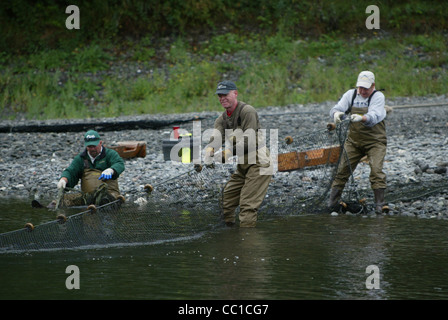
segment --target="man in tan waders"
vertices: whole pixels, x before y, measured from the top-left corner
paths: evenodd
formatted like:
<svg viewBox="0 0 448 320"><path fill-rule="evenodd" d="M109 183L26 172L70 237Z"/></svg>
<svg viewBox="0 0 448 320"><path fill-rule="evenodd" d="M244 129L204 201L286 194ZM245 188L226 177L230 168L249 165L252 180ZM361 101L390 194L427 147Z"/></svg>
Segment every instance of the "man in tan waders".
<svg viewBox="0 0 448 320"><path fill-rule="evenodd" d="M81 179L81 190L84 195L74 194L69 194L67 198L64 198L64 205L67 206L97 204L101 204L115 200L120 194L118 183L118 178L125 168L123 160L115 150L105 148L98 132L91 130L84 135L84 142L85 150L75 157L68 168L64 170L57 185L58 189L72 188L78 184Z"/></svg>
<svg viewBox="0 0 448 320"><path fill-rule="evenodd" d="M226 162L233 154L238 156L237 170L231 177L224 188L222 201L224 222L231 227L235 222L235 210L239 205L240 209L239 215L240 227L256 227L257 212L266 194L273 172L269 152L265 144L265 140L260 128L258 115L254 107L238 100L238 93L236 85L230 81L223 81L218 84L216 93L222 106L226 109L216 120L214 124L214 132L206 149L205 162L208 163L219 154L217 162ZM216 151L222 147L223 151L219 153Z"/></svg>
<svg viewBox="0 0 448 320"><path fill-rule="evenodd" d="M375 203L375 213L381 213L389 209L385 204L384 197L386 186L386 176L383 170L383 164L386 153L387 140L385 123L384 120L386 116L385 103L385 98L382 92L375 90L375 77L373 73L369 71L362 71L359 75L357 80L356 89L352 89L346 92L335 106L330 111L330 115L336 124L340 122L349 116L351 121L348 136L344 146L348 156L346 158L343 154L335 179L332 184L328 206L332 210L338 207L340 198L345 185L351 174L364 156L368 157L369 163L371 170L369 179L374 193ZM350 164L351 171L347 162L347 158Z"/></svg>

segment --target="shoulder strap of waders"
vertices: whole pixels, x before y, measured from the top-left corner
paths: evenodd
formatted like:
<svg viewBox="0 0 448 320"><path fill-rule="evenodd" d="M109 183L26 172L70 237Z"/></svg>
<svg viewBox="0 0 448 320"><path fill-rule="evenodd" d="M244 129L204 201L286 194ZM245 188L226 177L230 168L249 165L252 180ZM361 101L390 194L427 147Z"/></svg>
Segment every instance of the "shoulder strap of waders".
<svg viewBox="0 0 448 320"><path fill-rule="evenodd" d="M380 89L373 91L368 100L368 106L370 106L370 102L374 94L378 91L385 91L385 89Z"/></svg>
<svg viewBox="0 0 448 320"><path fill-rule="evenodd" d="M244 103L240 106L240 108L237 121L238 126L241 126L242 121L241 120L241 115L240 117L241 112L245 105L246 105L248 104ZM224 117L228 117L227 115L227 111L225 111L224 110L223 115L224 120L227 119ZM224 128L225 129L227 129L227 121L224 121Z"/></svg>
<svg viewBox="0 0 448 320"><path fill-rule="evenodd" d="M353 94L350 106L349 107L345 113L347 115L351 113L351 110L354 103L355 98L356 98L357 93L357 89L356 87L353 91Z"/></svg>
<svg viewBox="0 0 448 320"><path fill-rule="evenodd" d="M241 106L238 117L237 122L238 126L241 126L242 120L241 122L241 117L240 115L244 107L245 105L246 107L246 103L243 103Z"/></svg>
<svg viewBox="0 0 448 320"><path fill-rule="evenodd" d="M374 90L370 96L369 95L368 102L368 108L370 105L370 103L373 96L377 91L378 90Z"/></svg>
<svg viewBox="0 0 448 320"><path fill-rule="evenodd" d="M355 87L352 98L351 103L348 109L345 113L348 114L350 113L356 97L357 93L357 89ZM373 96L377 91L384 91L384 89L380 89L378 90L374 90L370 96L369 95L368 102L368 108L370 105L370 103Z"/></svg>

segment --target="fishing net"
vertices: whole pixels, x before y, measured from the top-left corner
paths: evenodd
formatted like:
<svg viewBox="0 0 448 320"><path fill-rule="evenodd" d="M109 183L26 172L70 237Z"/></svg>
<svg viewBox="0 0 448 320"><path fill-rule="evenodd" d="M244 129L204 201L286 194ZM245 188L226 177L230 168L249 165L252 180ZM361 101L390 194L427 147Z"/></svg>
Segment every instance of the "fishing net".
<svg viewBox="0 0 448 320"><path fill-rule="evenodd" d="M332 130L322 129L313 131L303 135L294 137L288 136L278 146L278 155L273 157L278 171L270 185L267 196L260 209L260 217L276 215L291 215L305 213L319 213L327 211L327 198L340 158L344 153L342 147L346 138L349 122L345 121ZM351 189L348 182L347 190Z"/></svg>
<svg viewBox="0 0 448 320"><path fill-rule="evenodd" d="M139 204L125 203L120 199L101 206L90 205L82 212L68 216L60 213L55 220L36 226L28 224L22 229L6 233L0 234L0 252L30 250L42 250L80 248L92 248L105 246L115 246L134 245L158 243L162 241L175 241L194 238L221 225L220 216L219 196L224 182L224 177L228 172L227 168L214 169L206 167L201 169L196 168L181 175L153 186L149 185L145 186L147 193L145 197L139 198ZM218 180L220 174L224 176Z"/></svg>
<svg viewBox="0 0 448 320"><path fill-rule="evenodd" d="M144 195L132 203L124 202L122 198L103 205L91 205L78 214L66 215L58 209L59 216L53 221L35 226L29 224L24 228L10 232L0 234L0 253L35 250L55 250L150 244L198 237L207 232L225 226L221 218L222 191L231 174L236 170L237 158L233 157L230 162L225 164L201 165L190 164L184 173L164 181L146 185ZM266 196L259 210L258 219L264 220L281 216L328 212L327 205L330 188L340 161L346 155L343 147L347 134L349 122L345 120L332 130L324 128L300 136L288 137L276 145L277 152L271 152L275 170ZM349 179L342 196L348 207L341 206L340 210L348 210L354 213L366 212L371 202L371 191L368 185L368 178L362 176L368 169L367 163L361 163ZM421 184L416 184L415 197L422 194ZM388 201L404 195L391 192ZM435 184L433 190L444 188L442 184ZM414 197L411 191L407 196Z"/></svg>
<svg viewBox="0 0 448 320"><path fill-rule="evenodd" d="M68 216L61 214L56 220L36 226L29 225L22 229L6 233L0 234L0 247L2 251L74 248L80 248L96 246L153 243L196 237L202 233L223 226L221 214L222 191L231 174L236 170L237 157L233 157L226 164L216 163L209 165L190 165L186 172L165 181L145 186L146 194L138 199L137 203L123 203L119 200L100 206L92 205L82 212ZM318 157L321 161L316 165L307 164L298 172L296 167L289 170L279 171L278 177L274 176L266 198L259 210L259 219L266 219L273 216L298 214L302 212L313 212L323 208L322 204L328 190L339 155L340 146L344 141L348 124L344 124L331 131L324 129L302 137L297 137L278 146L278 154L289 153L299 155L298 151L308 152L307 157ZM327 147L337 147L330 163L322 151ZM277 156L273 154L274 166L278 166ZM63 197L58 200L57 206L64 203ZM283 162L281 168L288 162Z"/></svg>

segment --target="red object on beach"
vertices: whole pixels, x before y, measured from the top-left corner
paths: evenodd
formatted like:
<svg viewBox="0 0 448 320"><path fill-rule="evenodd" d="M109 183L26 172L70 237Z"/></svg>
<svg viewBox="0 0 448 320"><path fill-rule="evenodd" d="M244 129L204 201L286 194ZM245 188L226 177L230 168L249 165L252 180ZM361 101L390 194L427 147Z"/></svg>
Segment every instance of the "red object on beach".
<svg viewBox="0 0 448 320"><path fill-rule="evenodd" d="M180 127L179 126L175 126L174 128L173 126L174 135L174 139L179 139L179 133L178 131Z"/></svg>

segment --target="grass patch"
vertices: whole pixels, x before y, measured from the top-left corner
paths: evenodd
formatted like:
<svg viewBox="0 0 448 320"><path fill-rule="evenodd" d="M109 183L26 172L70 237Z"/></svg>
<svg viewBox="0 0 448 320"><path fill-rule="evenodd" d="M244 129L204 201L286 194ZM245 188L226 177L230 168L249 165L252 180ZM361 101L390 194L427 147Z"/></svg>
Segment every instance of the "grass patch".
<svg viewBox="0 0 448 320"><path fill-rule="evenodd" d="M398 37L346 38L334 36L322 36L317 39L297 39L281 34L263 36L256 34L245 36L227 33L193 45L181 37L161 48L146 37L128 47L119 49L109 44L94 44L69 51L50 50L26 56L0 56L0 108L3 119L13 119L19 116L31 119L105 117L153 113L174 113L222 109L214 94L217 83L224 78L235 81L240 89L240 99L257 107L276 106L301 103L317 103L329 100L336 100L347 90L354 87L358 73L363 70L372 70L376 75L377 87L385 89L386 97L444 94L448 91L448 40L443 34L419 35L410 35ZM150 72L126 74L112 71L112 66L130 64Z"/></svg>

